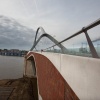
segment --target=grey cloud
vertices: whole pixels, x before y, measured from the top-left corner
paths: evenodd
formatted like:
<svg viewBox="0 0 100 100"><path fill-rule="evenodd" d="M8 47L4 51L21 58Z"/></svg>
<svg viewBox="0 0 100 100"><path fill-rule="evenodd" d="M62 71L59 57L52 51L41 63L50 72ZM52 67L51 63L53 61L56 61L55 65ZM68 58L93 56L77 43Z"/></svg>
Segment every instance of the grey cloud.
<svg viewBox="0 0 100 100"><path fill-rule="evenodd" d="M86 25L87 25L94 21L100 17L100 0L35 0L37 5L37 9L34 0L20 0L22 1L16 0L12 0L8 1L7 0L5 1L8 2L7 5L1 1L0 0L0 4L3 4L0 6L0 13L2 14L1 12L5 12L3 14L7 14L6 15L20 20L18 21L21 23L22 20L22 24L36 29L38 26L42 25L46 31L47 33L55 35L57 40L62 40L73 34L79 30ZM34 30L28 29L25 27L14 21L15 20L5 18L5 20L1 26L1 23L0 25L0 34L8 37L10 42L11 41L13 41L14 38L16 41L19 40L17 43L20 44L22 43L23 45L26 44L25 47L28 46L28 48L32 45L34 36ZM90 34L90 36L92 39L93 40L99 36L100 36L99 33L100 30L98 30L94 33L98 33L96 35L94 34ZM83 37L79 37L81 38L77 38L74 42L73 38L71 44L78 42L84 42L83 39ZM9 23L9 27L4 25L3 24L7 24L5 23ZM0 18L1 19L1 17L4 18L4 16L1 16ZM10 7L10 2L12 5ZM7 6L5 9L5 5ZM16 45L18 44L14 43L12 44L16 44ZM8 13L11 12L11 14ZM14 32L11 31L14 30ZM13 38L11 39L10 41L10 38ZM2 39L1 43L3 41ZM13 1L13 5L12 3ZM21 45L20 47L22 47ZM24 42L21 42L22 41ZM1 22L1 20L0 21Z"/></svg>
<svg viewBox="0 0 100 100"><path fill-rule="evenodd" d="M10 48L25 49L30 50L31 47L34 41L35 33L36 32L32 29L28 28L24 26L23 26L13 19L10 19L4 16L3 16L1 17L0 18L0 48L4 48L2 49L6 48L10 49ZM49 39L45 38L43 38L39 43L37 46L38 49L41 49L46 47L52 44L52 43ZM38 37L42 34L41 31L38 35ZM4 24L5 22L5 26Z"/></svg>
<svg viewBox="0 0 100 100"><path fill-rule="evenodd" d="M7 18L8 17L2 17L4 16L0 17L0 46L1 48L5 47L10 48L23 48L23 49L27 47L28 48L30 49L33 41L34 39L35 31L26 27L23 26L18 23L13 19L13 22L12 20ZM5 26L4 24L5 22Z"/></svg>

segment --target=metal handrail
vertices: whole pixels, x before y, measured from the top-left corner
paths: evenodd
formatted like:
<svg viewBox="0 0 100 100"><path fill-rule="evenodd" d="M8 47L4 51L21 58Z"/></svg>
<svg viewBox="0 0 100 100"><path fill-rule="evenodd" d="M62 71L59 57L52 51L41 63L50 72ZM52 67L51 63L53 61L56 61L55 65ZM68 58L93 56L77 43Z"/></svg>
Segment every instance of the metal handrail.
<svg viewBox="0 0 100 100"><path fill-rule="evenodd" d="M58 46L64 51L68 50L61 44L64 42L82 33L85 33L85 35L89 45L91 53L92 53L93 58L99 58L99 57L96 51L90 38L87 32L87 31L96 26L100 24L100 17L99 19L85 27L84 27L80 30L67 38L66 38L63 40L59 42L51 36L45 32L43 28L41 27L40 27L37 29L35 38L34 43L31 49L32 51L38 43L42 37L46 36L47 37L52 41L55 43L55 44L45 49L43 49L44 51L53 47ZM44 33L44 34L41 35L37 41L36 40L39 29L42 29Z"/></svg>
<svg viewBox="0 0 100 100"><path fill-rule="evenodd" d="M96 51L90 38L88 34L87 35L87 31L96 26L100 24L100 17L99 19L87 26L82 28L82 29L72 35L67 38L66 38L58 43L49 47L45 49L42 50L46 50L56 46L74 37L82 33L85 33L89 46L93 57L95 58L99 58L99 57Z"/></svg>
<svg viewBox="0 0 100 100"><path fill-rule="evenodd" d="M98 20L93 23L92 23L89 25L85 27L84 27L80 30L67 38L66 38L58 43L59 44L56 44L45 49L42 50L46 50L53 47L66 41L82 33L85 31L86 31L100 24L100 19L98 19Z"/></svg>

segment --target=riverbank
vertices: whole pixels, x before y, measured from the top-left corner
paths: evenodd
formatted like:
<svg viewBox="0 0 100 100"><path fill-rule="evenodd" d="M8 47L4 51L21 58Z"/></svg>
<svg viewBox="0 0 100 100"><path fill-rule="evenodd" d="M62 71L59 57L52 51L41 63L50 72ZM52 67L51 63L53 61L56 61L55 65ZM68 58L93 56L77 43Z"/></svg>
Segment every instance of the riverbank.
<svg viewBox="0 0 100 100"><path fill-rule="evenodd" d="M38 100L38 96L37 83L37 78L35 77L31 77L33 78L26 77L24 76L23 78L15 79L9 79L11 80L8 79L4 80L0 80L0 97L1 99L0 100L9 100L7 99L12 100Z"/></svg>

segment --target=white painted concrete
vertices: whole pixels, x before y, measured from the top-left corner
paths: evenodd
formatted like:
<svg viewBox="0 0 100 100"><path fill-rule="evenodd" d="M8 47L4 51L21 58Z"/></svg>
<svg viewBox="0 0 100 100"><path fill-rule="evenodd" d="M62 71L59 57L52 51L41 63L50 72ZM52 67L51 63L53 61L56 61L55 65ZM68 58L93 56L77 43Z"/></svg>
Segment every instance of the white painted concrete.
<svg viewBox="0 0 100 100"><path fill-rule="evenodd" d="M45 52L41 53L46 56L51 62L55 62L53 64L56 66L58 67L56 67L59 72L61 69L61 54L54 53L56 54L50 53L45 53L47 52L43 53Z"/></svg>
<svg viewBox="0 0 100 100"><path fill-rule="evenodd" d="M42 55L46 56L56 67L61 74L64 78L74 91L78 97L82 100L100 100L100 59L96 59L92 58L84 57L75 56L62 54L52 53L42 52Z"/></svg>
<svg viewBox="0 0 100 100"><path fill-rule="evenodd" d="M40 94L39 95L39 100L43 100Z"/></svg>
<svg viewBox="0 0 100 100"><path fill-rule="evenodd" d="M31 60L27 60L26 63L26 71L25 75L27 75L29 77L34 76L34 72L33 67Z"/></svg>

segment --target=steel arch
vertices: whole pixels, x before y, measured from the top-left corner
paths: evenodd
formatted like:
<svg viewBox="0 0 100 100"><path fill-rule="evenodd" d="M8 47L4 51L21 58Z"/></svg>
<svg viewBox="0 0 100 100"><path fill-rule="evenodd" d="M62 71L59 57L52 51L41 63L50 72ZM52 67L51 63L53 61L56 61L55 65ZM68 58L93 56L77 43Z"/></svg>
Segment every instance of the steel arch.
<svg viewBox="0 0 100 100"><path fill-rule="evenodd" d="M62 44L59 44L57 43L59 43L57 40L50 35L46 33L44 29L41 27L39 27L36 32L35 38L32 48L29 50L32 51L33 50L41 39L41 38L46 37L50 39L51 41L55 43L55 44L58 44L58 45L58 48L59 46L64 54L67 50L68 51ZM39 37L37 41L36 42L37 35L40 29L43 31L43 34Z"/></svg>

